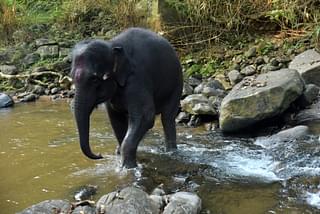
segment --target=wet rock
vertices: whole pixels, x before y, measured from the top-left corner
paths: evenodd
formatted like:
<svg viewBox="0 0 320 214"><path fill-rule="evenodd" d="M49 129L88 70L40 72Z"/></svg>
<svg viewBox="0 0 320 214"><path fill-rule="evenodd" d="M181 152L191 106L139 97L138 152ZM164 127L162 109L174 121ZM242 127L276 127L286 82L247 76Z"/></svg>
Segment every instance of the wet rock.
<svg viewBox="0 0 320 214"><path fill-rule="evenodd" d="M135 187L128 187L119 191L108 193L110 194L105 195L98 200L97 205L96 212L99 213L107 213L128 214L134 214L147 213L154 214L158 213L158 208L154 202L149 196L149 195L142 190Z"/></svg>
<svg viewBox="0 0 320 214"><path fill-rule="evenodd" d="M300 112L293 116L289 118L288 117L286 122L290 124L303 124L312 122L316 121L320 121L320 116L319 112L320 108L320 101L317 102L308 107L308 109L301 110Z"/></svg>
<svg viewBox="0 0 320 214"><path fill-rule="evenodd" d="M227 81L225 76L223 74L219 74L215 76L215 80L217 80L219 82L221 82L219 83L224 86L222 87L226 90L228 90L232 88L231 84Z"/></svg>
<svg viewBox="0 0 320 214"><path fill-rule="evenodd" d="M182 97L184 97L192 94L193 92L193 88L188 83L184 83L183 88Z"/></svg>
<svg viewBox="0 0 320 214"><path fill-rule="evenodd" d="M74 195L74 199L78 201L81 201L91 199L92 196L96 194L97 190L98 187L95 185L87 185L82 187L81 186L80 190L76 191L76 194Z"/></svg>
<svg viewBox="0 0 320 214"><path fill-rule="evenodd" d="M246 76L250 76L256 73L256 69L254 65L249 65L245 67L239 72L242 74Z"/></svg>
<svg viewBox="0 0 320 214"><path fill-rule="evenodd" d="M241 81L243 78L242 74L237 70L233 70L228 73L228 77L232 85L234 85Z"/></svg>
<svg viewBox="0 0 320 214"><path fill-rule="evenodd" d="M13 100L9 95L2 93L0 93L0 108L5 108L10 107L14 105L14 101Z"/></svg>
<svg viewBox="0 0 320 214"><path fill-rule="evenodd" d="M19 214L33 214L60 213L68 213L72 210L72 206L71 205L68 201L62 200L46 200L48 201L44 201L30 207L26 209L21 212L16 213Z"/></svg>
<svg viewBox="0 0 320 214"><path fill-rule="evenodd" d="M317 86L313 84L307 84L303 93L299 98L297 101L299 106L304 107L306 107L310 105L318 98L319 94L319 92L320 88Z"/></svg>
<svg viewBox="0 0 320 214"><path fill-rule="evenodd" d="M45 46L41 46L37 49L36 53L38 53L40 55L41 59L55 58L59 56L59 46L57 45L47 45Z"/></svg>
<svg viewBox="0 0 320 214"><path fill-rule="evenodd" d="M77 207L73 210L71 214L96 214L95 208L90 206L79 206Z"/></svg>
<svg viewBox="0 0 320 214"><path fill-rule="evenodd" d="M24 102L32 102L36 100L38 98L37 95L36 95L32 93L31 94L27 94L27 95L23 97L21 101Z"/></svg>
<svg viewBox="0 0 320 214"><path fill-rule="evenodd" d="M176 123L187 123L189 121L190 117L190 115L188 113L184 112L180 112L176 118Z"/></svg>
<svg viewBox="0 0 320 214"><path fill-rule="evenodd" d="M32 90L32 94L33 93L37 95L43 95L45 92L45 88L43 86L38 85L34 86L34 89Z"/></svg>
<svg viewBox="0 0 320 214"><path fill-rule="evenodd" d="M26 66L29 66L34 64L40 60L40 55L37 53L30 53L32 54L27 54L22 61L24 62L22 63Z"/></svg>
<svg viewBox="0 0 320 214"><path fill-rule="evenodd" d="M169 196L168 200L169 202L165 208L163 212L163 214L196 214L200 213L201 209L201 200L196 194L187 192L179 192Z"/></svg>
<svg viewBox="0 0 320 214"><path fill-rule="evenodd" d="M247 58L251 58L256 56L257 52L257 51L256 47L251 47L246 53L245 51L245 55Z"/></svg>
<svg viewBox="0 0 320 214"><path fill-rule="evenodd" d="M237 131L243 128L249 127L257 122L267 118L270 118L278 115L288 108L290 104L298 98L303 92L304 84L297 71L289 69L282 69L282 70L271 72L250 78L246 78L236 85L234 87L231 91L223 100L221 106L221 110L219 119L220 127L223 131Z"/></svg>
<svg viewBox="0 0 320 214"><path fill-rule="evenodd" d="M217 113L212 107L209 103L209 102L208 98L201 94L194 94L188 96L184 99L181 102L181 104L182 110L188 113L196 115L201 114L216 115Z"/></svg>
<svg viewBox="0 0 320 214"><path fill-rule="evenodd" d="M309 134L309 130L308 126L301 125L292 128L281 131L276 134L271 136L270 138L275 139L282 141L294 140L302 138L308 135Z"/></svg>
<svg viewBox="0 0 320 214"><path fill-rule="evenodd" d="M293 59L289 65L289 69L294 69L298 71L302 77L306 84L314 84L318 86L320 86L320 54L316 51L312 49L313 50L308 50L298 55Z"/></svg>
<svg viewBox="0 0 320 214"><path fill-rule="evenodd" d="M14 75L18 73L18 70L16 66L12 65L0 65L0 72L5 73L3 74Z"/></svg>

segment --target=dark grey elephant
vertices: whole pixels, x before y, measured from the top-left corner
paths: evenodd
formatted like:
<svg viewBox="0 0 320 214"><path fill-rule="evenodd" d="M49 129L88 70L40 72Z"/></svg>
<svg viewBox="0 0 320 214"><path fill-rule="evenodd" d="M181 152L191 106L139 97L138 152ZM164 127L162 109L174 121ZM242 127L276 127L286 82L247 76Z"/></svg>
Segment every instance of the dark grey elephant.
<svg viewBox="0 0 320 214"><path fill-rule="evenodd" d="M131 168L136 166L136 152L139 142L148 130L153 127L156 114L161 114L161 118L165 135L166 149L176 149L176 135L175 118L177 114L183 85L181 66L175 51L166 39L148 30L137 28L130 28L109 41L95 40L82 41L76 45L72 53L72 66L71 75L75 84L76 90L74 104L74 112L79 134L81 149L86 156L92 159L98 159L103 157L93 153L90 148L89 141L90 115L96 105L105 102L113 130L119 144L119 151L122 156L122 163L124 167Z"/></svg>

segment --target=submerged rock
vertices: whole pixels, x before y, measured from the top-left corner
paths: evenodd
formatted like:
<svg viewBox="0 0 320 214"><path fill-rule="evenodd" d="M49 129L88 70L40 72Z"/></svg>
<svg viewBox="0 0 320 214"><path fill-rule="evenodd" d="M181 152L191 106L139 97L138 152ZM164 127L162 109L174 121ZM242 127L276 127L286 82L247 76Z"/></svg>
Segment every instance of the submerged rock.
<svg viewBox="0 0 320 214"><path fill-rule="evenodd" d="M289 65L289 69L294 69L298 71L307 85L311 83L320 86L320 53L312 49L304 52L296 56Z"/></svg>
<svg viewBox="0 0 320 214"><path fill-rule="evenodd" d="M0 93L0 108L4 108L13 106L14 105L14 101L13 100L9 95L2 93Z"/></svg>
<svg viewBox="0 0 320 214"><path fill-rule="evenodd" d="M246 78L236 85L231 91L223 100L221 105L219 121L220 123L220 128L224 131L228 132L237 131L241 129L246 128L264 119L270 118L278 115L288 108L290 104L298 98L302 93L304 88L304 84L297 71L290 69L283 69L280 70L264 74L254 77Z"/></svg>

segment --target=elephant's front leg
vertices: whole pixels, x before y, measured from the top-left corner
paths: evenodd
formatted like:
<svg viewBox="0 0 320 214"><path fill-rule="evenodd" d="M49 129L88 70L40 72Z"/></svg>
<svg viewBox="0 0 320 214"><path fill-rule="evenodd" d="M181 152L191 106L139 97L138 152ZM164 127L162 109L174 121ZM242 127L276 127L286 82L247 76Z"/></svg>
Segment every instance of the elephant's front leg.
<svg viewBox="0 0 320 214"><path fill-rule="evenodd" d="M128 126L128 119L126 113L117 111L118 110L113 109L111 105L110 104L106 104L107 109L112 128L113 128L113 130L118 142L118 145L116 151L117 154L121 154L120 153L121 144L127 132Z"/></svg>
<svg viewBox="0 0 320 214"><path fill-rule="evenodd" d="M129 124L127 133L122 143L121 148L122 162L122 166L126 168L133 168L137 166L136 159L136 154L138 145L141 140L148 130L153 127L154 121L154 114L148 115L150 116L129 117Z"/></svg>

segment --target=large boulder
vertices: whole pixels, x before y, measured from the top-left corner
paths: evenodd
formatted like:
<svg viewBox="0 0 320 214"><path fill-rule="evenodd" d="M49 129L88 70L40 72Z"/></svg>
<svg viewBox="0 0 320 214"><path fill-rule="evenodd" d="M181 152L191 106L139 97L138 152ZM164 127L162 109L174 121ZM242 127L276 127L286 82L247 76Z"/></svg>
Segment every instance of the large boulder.
<svg viewBox="0 0 320 214"><path fill-rule="evenodd" d="M289 69L294 69L298 71L307 85L311 83L320 86L320 54L316 51L312 49L310 49L296 56L289 65Z"/></svg>
<svg viewBox="0 0 320 214"><path fill-rule="evenodd" d="M70 213L72 210L72 206L68 201L62 200L46 200L48 201L44 201L30 207L16 214L40 214L59 213Z"/></svg>
<svg viewBox="0 0 320 214"><path fill-rule="evenodd" d="M280 70L246 78L236 85L234 87L228 95L222 101L219 120L222 131L229 132L237 131L241 129L246 128L262 120L278 115L288 108L290 104L294 101L303 93L304 85L303 81L297 71L290 69L282 69Z"/></svg>
<svg viewBox="0 0 320 214"><path fill-rule="evenodd" d="M0 93L0 108L4 108L13 106L14 105L14 101L13 100L9 95L2 93Z"/></svg>
<svg viewBox="0 0 320 214"><path fill-rule="evenodd" d="M129 214L144 214L142 213L154 214L159 213L158 206L154 202L149 196L149 195L142 190L138 188L134 187L127 187L120 191L112 192L108 194L101 197L97 203L97 208L96 213L106 213Z"/></svg>

